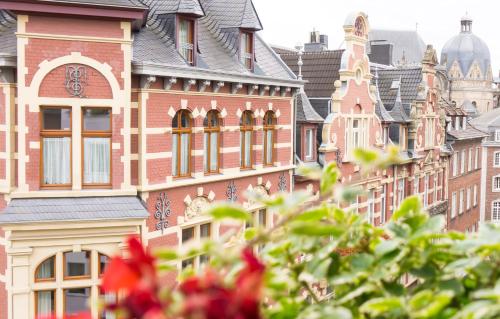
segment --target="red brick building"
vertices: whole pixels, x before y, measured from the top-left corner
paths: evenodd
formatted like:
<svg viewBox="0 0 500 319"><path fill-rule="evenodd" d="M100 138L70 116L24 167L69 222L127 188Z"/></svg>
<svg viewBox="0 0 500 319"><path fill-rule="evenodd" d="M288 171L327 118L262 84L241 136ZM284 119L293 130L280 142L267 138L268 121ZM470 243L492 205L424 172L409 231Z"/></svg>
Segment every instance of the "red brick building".
<svg viewBox="0 0 500 319"><path fill-rule="evenodd" d="M480 196L484 190L481 185L482 155L481 146L483 139L488 135L468 124L467 113L453 105L447 105L445 107L448 120L447 135L447 139L452 153L449 164L449 178L448 191L450 204L448 209L447 218L447 229L465 232L477 231L479 226L480 218Z"/></svg>
<svg viewBox="0 0 500 319"><path fill-rule="evenodd" d="M435 50L430 45L423 55L421 65L414 67L394 67L370 63L367 53L369 27L367 18L362 12L348 17L344 25L345 37L345 50L329 51L323 39L314 32L310 38L318 43L306 44L306 51L302 54L290 50L276 49L287 64L296 74L302 74L305 81L305 90L311 106L324 120L317 142L320 146L317 159L311 159L321 165L335 160L342 171L342 182L362 186L366 193L350 206L376 224L384 224L405 197L414 194L421 196L424 206L433 214L445 214L447 207L447 178L448 154L445 149L445 120L440 101L440 91L435 82L437 61ZM353 163L352 151L357 147L382 149L391 144L399 145L403 163L374 173L369 176L362 176L359 167ZM311 181L304 181L302 176L296 176L297 186L317 188ZM306 134L296 140L301 145L309 144ZM297 157L303 159L303 155L300 151ZM314 126L316 122L311 121L310 125Z"/></svg>
<svg viewBox="0 0 500 319"><path fill-rule="evenodd" d="M97 300L101 273L109 257L123 249L123 239L137 233L151 249L163 245L181 247L185 242L209 237L216 238L228 228L201 214L205 207L214 201L233 201L244 205L257 223L272 225L273 219L261 206L246 199L245 192L252 191L265 195L291 190L293 169L294 95L302 84L257 33L262 27L251 0L224 1L172 0L165 1L94 0L0 1L0 189L3 212L0 216L0 318L33 318L38 315L71 313L87 308L87 300ZM206 261L202 256L178 264L179 269L191 265L197 267ZM90 309L96 317L98 310L95 301Z"/></svg>

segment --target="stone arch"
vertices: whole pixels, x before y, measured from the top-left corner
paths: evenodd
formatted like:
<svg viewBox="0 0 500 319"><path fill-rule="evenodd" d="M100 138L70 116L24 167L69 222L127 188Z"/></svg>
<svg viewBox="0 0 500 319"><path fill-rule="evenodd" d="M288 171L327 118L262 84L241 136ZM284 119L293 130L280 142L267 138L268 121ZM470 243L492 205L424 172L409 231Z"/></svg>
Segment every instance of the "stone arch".
<svg viewBox="0 0 500 319"><path fill-rule="evenodd" d="M106 63L101 63L98 61L88 57L82 56L80 53L74 52L69 55L56 58L50 61L44 61L39 65L39 69L33 77L30 85L32 96L37 96L41 85L46 76L53 70L61 66L69 64L79 64L91 67L100 72L108 82L111 88L113 99L118 99L120 96L120 84L112 72L112 67Z"/></svg>

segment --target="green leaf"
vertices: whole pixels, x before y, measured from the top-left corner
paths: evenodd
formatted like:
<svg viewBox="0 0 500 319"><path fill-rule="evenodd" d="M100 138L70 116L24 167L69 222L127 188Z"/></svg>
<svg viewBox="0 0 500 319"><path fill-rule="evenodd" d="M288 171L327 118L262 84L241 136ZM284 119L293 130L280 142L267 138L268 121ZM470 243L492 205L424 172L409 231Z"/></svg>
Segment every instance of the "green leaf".
<svg viewBox="0 0 500 319"><path fill-rule="evenodd" d="M411 196L411 197L406 198L401 204L398 210L397 209L392 217L392 220L396 221L402 218L408 217L412 214L413 214L417 213L421 211L421 206L419 197L415 196Z"/></svg>
<svg viewBox="0 0 500 319"><path fill-rule="evenodd" d="M155 251L154 254L157 257L161 260L168 261L173 261L178 259L179 257L178 253L176 251L169 249L161 249Z"/></svg>
<svg viewBox="0 0 500 319"><path fill-rule="evenodd" d="M237 206L229 205L219 205L209 210L209 215L211 215L214 219L218 220L227 219L232 219L246 221L251 219L250 214L242 208Z"/></svg>
<svg viewBox="0 0 500 319"><path fill-rule="evenodd" d="M331 193L333 190L334 185L337 184L339 176L339 172L335 163L336 162L333 162L329 164L324 168L322 177L320 183L320 190L321 194L325 195Z"/></svg>
<svg viewBox="0 0 500 319"><path fill-rule="evenodd" d="M257 229L252 227L251 228L247 228L244 233L244 237L246 241L250 241L251 240L257 236Z"/></svg>
<svg viewBox="0 0 500 319"><path fill-rule="evenodd" d="M295 218L295 220L300 221L319 221L324 218L325 218L329 215L329 211L327 207L323 206L322 207L318 207L304 212L299 215L299 216Z"/></svg>
<svg viewBox="0 0 500 319"><path fill-rule="evenodd" d="M359 164L369 166L373 164L378 160L379 155L376 151L363 149L362 148L358 148L353 151L353 156L354 158Z"/></svg>
<svg viewBox="0 0 500 319"><path fill-rule="evenodd" d="M297 222L293 224L291 231L296 235L309 236L317 237L324 236L332 236L336 237L340 236L345 233L345 229L335 225L331 225L322 223L315 223Z"/></svg>
<svg viewBox="0 0 500 319"><path fill-rule="evenodd" d="M376 246L375 251L375 255L378 256L382 256L395 250L400 246L400 242L395 240L383 240Z"/></svg>
<svg viewBox="0 0 500 319"><path fill-rule="evenodd" d="M387 313L402 314L403 312L403 302L401 298L393 297L388 297L384 298L374 298L366 302L361 306L360 311L368 314L374 317L380 316Z"/></svg>

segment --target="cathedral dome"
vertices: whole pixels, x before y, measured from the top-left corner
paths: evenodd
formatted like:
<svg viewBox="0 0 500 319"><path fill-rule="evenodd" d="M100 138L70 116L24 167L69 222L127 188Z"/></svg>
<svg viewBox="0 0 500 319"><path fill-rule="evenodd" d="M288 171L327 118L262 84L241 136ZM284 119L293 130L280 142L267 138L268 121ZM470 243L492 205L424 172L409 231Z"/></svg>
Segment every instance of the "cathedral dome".
<svg viewBox="0 0 500 319"><path fill-rule="evenodd" d="M441 58L441 62L446 65L448 73L456 61L457 62L461 72L464 77L468 76L470 69L476 61L481 71L481 79L487 79L491 74L491 62L490 51L486 43L480 38L472 33L472 19L466 16L461 19L461 32L457 35L451 38L445 45L442 51Z"/></svg>

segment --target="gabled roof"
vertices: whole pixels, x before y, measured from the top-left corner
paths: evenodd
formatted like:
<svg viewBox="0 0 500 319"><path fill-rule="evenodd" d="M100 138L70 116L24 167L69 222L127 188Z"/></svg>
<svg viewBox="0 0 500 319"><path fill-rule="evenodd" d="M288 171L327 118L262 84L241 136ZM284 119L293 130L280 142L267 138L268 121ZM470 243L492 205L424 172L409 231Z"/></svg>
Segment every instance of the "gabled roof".
<svg viewBox="0 0 500 319"><path fill-rule="evenodd" d="M137 197L127 196L129 197L98 197L76 198L56 198L34 199L13 199L0 215L0 224L31 223L43 222L108 220L119 219L144 219L149 217L149 213Z"/></svg>
<svg viewBox="0 0 500 319"><path fill-rule="evenodd" d="M393 117L390 114L385 107L382 100L381 101L380 92L378 88L378 71L376 68L375 75L375 82L376 96L377 100L375 106L375 112L378 118L383 122L389 123L394 121Z"/></svg>
<svg viewBox="0 0 500 319"><path fill-rule="evenodd" d="M399 89L401 98L401 102L405 107L410 104L416 99L418 90L417 91L418 86L422 81L422 71L421 67L401 67L403 68L385 69L379 69L378 72L379 79L378 79L380 95L383 102L387 109L389 110L393 108ZM400 88L395 88L394 85L396 85Z"/></svg>
<svg viewBox="0 0 500 319"><path fill-rule="evenodd" d="M471 122L472 125L481 130L485 131L489 131L491 127L500 128L500 108L496 108L492 110L483 114L478 117L473 119Z"/></svg>
<svg viewBox="0 0 500 319"><path fill-rule="evenodd" d="M238 28L256 30L262 30L262 25L253 4L251 0L233 0L229 1L225 0L202 0L203 6L207 14L212 14L217 22L218 20L218 27L222 29L231 28Z"/></svg>
<svg viewBox="0 0 500 319"><path fill-rule="evenodd" d="M410 122L410 119L403 105L401 97L401 88L398 88L397 91L396 98L394 102L393 107L389 112L389 113L394 120L394 122L402 123L406 123Z"/></svg>
<svg viewBox="0 0 500 319"><path fill-rule="evenodd" d="M334 82L340 79L339 72L342 56L344 50L329 50L331 51L313 52L307 52L302 55L303 64L302 69L303 79L308 82L305 85L305 91L310 98L330 98L335 91ZM298 75L298 53L284 53L280 55L283 60L294 73Z"/></svg>
<svg viewBox="0 0 500 319"><path fill-rule="evenodd" d="M400 65L405 63L410 64L420 64L424 55L426 48L425 43L416 31L406 30L392 30L372 29L368 36L370 42L383 43L393 43L392 65Z"/></svg>
<svg viewBox="0 0 500 319"><path fill-rule="evenodd" d="M324 119L315 111L310 102L307 95L303 92L296 95L296 103L297 111L296 120L297 122L316 123L323 123Z"/></svg>

